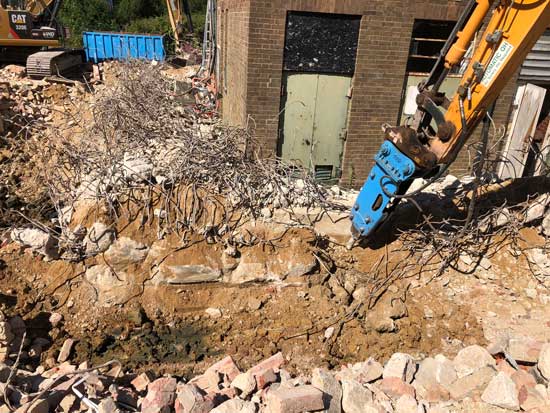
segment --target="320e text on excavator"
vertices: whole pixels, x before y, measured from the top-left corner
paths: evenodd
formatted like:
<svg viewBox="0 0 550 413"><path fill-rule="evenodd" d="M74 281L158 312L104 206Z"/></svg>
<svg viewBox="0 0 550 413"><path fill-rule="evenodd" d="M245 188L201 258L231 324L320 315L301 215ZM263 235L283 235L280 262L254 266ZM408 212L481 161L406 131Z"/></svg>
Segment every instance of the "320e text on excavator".
<svg viewBox="0 0 550 413"><path fill-rule="evenodd" d="M64 38L64 28L59 24L57 17L61 4L61 0L2 0L0 4L0 61L7 63L26 63L28 75L32 77L41 77L53 75L63 75L79 67L83 62L84 55L82 50L70 50L63 48Z"/></svg>

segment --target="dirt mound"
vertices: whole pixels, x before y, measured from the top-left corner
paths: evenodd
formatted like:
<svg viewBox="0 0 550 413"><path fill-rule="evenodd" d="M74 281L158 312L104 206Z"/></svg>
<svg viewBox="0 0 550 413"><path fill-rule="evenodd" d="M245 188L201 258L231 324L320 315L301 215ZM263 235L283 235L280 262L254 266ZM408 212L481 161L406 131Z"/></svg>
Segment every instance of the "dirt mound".
<svg viewBox="0 0 550 413"><path fill-rule="evenodd" d="M436 351L452 355L464 345L475 343L482 344L496 337L490 323L497 319L510 320L521 307L522 317L545 307L548 295L543 284L535 285L527 256L522 254L515 258L506 250L499 250L480 263L465 255L461 258L461 267L439 275L437 266L422 269L420 263L410 266L404 277L392 278L388 275L400 265L401 247L398 243L376 251L356 248L351 252L335 244L328 247L310 230L285 231L282 227L278 243L269 246L261 244L237 248L235 257L229 257L222 246L202 242L183 248L170 248L160 265L142 254L138 261L131 261L144 250L139 246L147 237L133 244L123 231L107 250L78 264L60 260L49 263L36 258L29 250L11 244L2 250L3 284L11 286L12 310L32 319L41 311L59 311L65 315L67 334L78 340L77 360L91 359L98 362L111 358L122 358L129 367L190 374L195 373L219 354L230 354L247 367L278 349L292 356L291 371L306 371L312 365L336 366L374 356L384 359L400 349L418 356ZM525 245L545 247L544 239L530 229L521 235L531 240ZM157 279L151 276L151 268L174 268ZM535 300L524 296L524 289L535 289ZM242 265L243 278L237 279L231 274ZM145 243L147 256L160 248ZM276 238L274 224L270 223L271 238ZM511 299L518 309L509 312ZM332 330L332 335L326 339L325 333Z"/></svg>

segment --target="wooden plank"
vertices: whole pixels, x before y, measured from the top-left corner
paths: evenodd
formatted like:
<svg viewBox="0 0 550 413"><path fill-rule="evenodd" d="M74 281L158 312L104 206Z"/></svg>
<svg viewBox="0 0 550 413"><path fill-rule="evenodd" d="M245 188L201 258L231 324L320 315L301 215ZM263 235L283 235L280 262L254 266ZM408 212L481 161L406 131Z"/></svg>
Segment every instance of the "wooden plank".
<svg viewBox="0 0 550 413"><path fill-rule="evenodd" d="M428 38L417 37L413 37L413 40L417 41L434 42L440 42L444 43L448 40L446 39Z"/></svg>
<svg viewBox="0 0 550 413"><path fill-rule="evenodd" d="M512 140L511 137L518 118L519 112L525 91L526 86L519 86L513 101L513 111L511 115L511 121L508 127L508 131L509 131L504 150L502 155L504 159L505 158L510 149L511 144ZM504 175L504 170L506 165L504 164L506 159L499 164L498 174L501 179Z"/></svg>
<svg viewBox="0 0 550 413"><path fill-rule="evenodd" d="M522 177L528 155L529 141L533 137L542 108L546 93L546 89L530 84L528 84L523 87L518 89L518 94L516 97L517 108L507 141L506 148L503 154L504 160L500 166L499 173L499 177L503 179Z"/></svg>
<svg viewBox="0 0 550 413"><path fill-rule="evenodd" d="M437 60L438 58L438 56L431 56L415 54L412 54L408 57L412 58L429 59L433 60Z"/></svg>

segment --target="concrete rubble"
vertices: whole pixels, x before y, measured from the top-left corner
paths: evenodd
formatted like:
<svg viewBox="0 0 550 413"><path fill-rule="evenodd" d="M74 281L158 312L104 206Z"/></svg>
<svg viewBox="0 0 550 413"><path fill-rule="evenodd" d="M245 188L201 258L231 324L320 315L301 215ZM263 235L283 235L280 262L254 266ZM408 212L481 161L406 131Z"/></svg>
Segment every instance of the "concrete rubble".
<svg viewBox="0 0 550 413"><path fill-rule="evenodd" d="M11 231L11 239L14 241L19 243L24 246L29 248L39 254L43 255L46 259L50 260L58 258L59 256L56 244L56 240L49 233L39 229L25 228L17 228Z"/></svg>
<svg viewBox="0 0 550 413"><path fill-rule="evenodd" d="M4 117L3 128L0 132L9 132L12 124L20 126L25 123L34 125L39 124L45 125L53 123L56 113L62 110L63 106L57 106L51 102L57 102L65 98L77 98L85 93L84 83L77 81L58 82L54 79L38 80L27 78L25 68L20 66L10 65L0 71L0 112Z"/></svg>
<svg viewBox="0 0 550 413"><path fill-rule="evenodd" d="M325 412L330 413L408 413L459 412L467 403L474 402L484 411L509 411L550 412L550 397L547 380L549 364L550 344L544 345L536 364L515 364L513 368L500 352L494 357L483 347L475 345L465 347L451 360L441 354L419 360L405 353L396 353L383 364L372 359L330 370L317 368L309 375L292 376L285 368L289 361L279 352L246 370L241 370L231 356L226 356L206 369L204 373L188 380L175 376L158 376L149 371L137 374L112 365L95 369L87 362L72 364L76 342L68 337L59 351L58 359L48 367L39 363L34 371L15 364L15 358L26 365L30 356L29 348L31 342L20 344L27 328L24 321L18 316L7 320L0 312L0 354L4 354L0 368L0 387L6 399L0 397L0 412L9 411L8 406L20 412L75 412L88 410L91 405L96 412L140 411L150 413L254 413L258 412L275 413Z"/></svg>

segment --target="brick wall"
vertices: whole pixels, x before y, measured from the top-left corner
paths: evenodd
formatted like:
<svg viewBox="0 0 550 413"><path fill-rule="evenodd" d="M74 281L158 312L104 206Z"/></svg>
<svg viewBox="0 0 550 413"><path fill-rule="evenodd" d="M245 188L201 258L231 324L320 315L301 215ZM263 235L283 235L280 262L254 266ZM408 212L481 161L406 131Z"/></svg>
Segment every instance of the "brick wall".
<svg viewBox="0 0 550 413"><path fill-rule="evenodd" d="M248 68L249 42L250 2L243 0L219 0L218 4L217 17L218 22L217 29L217 41L220 63L220 77L218 81L219 89L224 97L222 101L222 117L230 125L245 125L248 113L247 104L247 82L249 74Z"/></svg>
<svg viewBox="0 0 550 413"><path fill-rule="evenodd" d="M361 186L372 165L372 159L383 140L381 129L383 123L395 124L398 118L414 19L457 20L464 2L449 0L414 1L342 0L220 0L220 8L235 9L250 13L248 19L237 13L238 18L247 23L233 25L236 32L227 34L226 69L227 90L223 100L223 115L228 122L242 125L248 114L254 119L256 134L266 154L276 151L277 145L286 18L288 11L301 11L362 15L355 75L353 81L353 95L349 114L348 135L344 151L342 185ZM505 123L508 115L515 82L511 81L497 106L495 121ZM238 55L248 60L236 61L236 53L230 61L233 50L242 48L246 42L236 45L230 39L242 39L243 29L247 31L247 51L242 50ZM467 172L469 156L464 152L454 165L453 172L459 174Z"/></svg>

